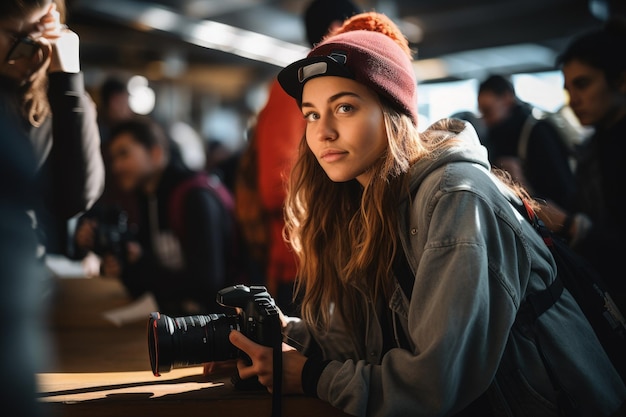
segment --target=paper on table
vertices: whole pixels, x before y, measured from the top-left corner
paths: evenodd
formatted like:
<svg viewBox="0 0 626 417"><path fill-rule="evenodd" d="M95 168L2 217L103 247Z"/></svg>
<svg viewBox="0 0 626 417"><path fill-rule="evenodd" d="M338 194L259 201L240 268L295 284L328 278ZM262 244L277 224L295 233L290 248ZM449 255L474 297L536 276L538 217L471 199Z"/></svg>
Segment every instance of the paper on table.
<svg viewBox="0 0 626 417"><path fill-rule="evenodd" d="M125 324L142 320L146 320L151 312L158 311L158 306L154 297L153 294L148 292L143 295L128 305L107 311L103 313L103 317L117 326L121 326Z"/></svg>

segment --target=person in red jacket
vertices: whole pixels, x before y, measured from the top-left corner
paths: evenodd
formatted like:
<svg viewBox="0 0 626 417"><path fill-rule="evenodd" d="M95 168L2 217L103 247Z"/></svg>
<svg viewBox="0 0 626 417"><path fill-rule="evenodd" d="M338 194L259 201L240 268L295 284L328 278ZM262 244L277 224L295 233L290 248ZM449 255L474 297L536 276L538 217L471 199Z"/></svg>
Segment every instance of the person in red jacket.
<svg viewBox="0 0 626 417"><path fill-rule="evenodd" d="M275 81L271 86L269 100L258 116L255 132L256 137L259 198L267 219L267 237L265 283L281 308L294 313L291 307L292 286L296 273L296 265L294 256L282 236L284 224L283 215L283 206L286 193L283 181L297 153L298 144L304 131L305 124L297 105Z"/></svg>
<svg viewBox="0 0 626 417"><path fill-rule="evenodd" d="M293 253L283 238L283 205L286 194L284 181L297 154L298 145L304 133L305 123L299 108L292 98L288 96L275 80L272 81L266 106L258 113L254 132L256 147L259 192L262 205L268 221L268 242L266 268L264 278L269 291L275 298L277 303L284 312L297 316L296 306L292 303L293 284L296 273L296 262ZM329 32L339 27L348 18L361 11L351 1L323 0L314 0L307 7L304 16L308 43L313 47L317 43Z"/></svg>

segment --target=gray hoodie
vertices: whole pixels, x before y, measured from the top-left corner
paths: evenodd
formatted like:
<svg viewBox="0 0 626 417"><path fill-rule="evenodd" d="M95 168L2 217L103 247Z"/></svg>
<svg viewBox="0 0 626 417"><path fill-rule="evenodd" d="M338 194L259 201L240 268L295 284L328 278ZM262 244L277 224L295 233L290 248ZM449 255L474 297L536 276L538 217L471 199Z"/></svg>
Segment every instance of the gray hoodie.
<svg viewBox="0 0 626 417"><path fill-rule="evenodd" d="M409 349L394 348L382 355L383 335L374 304L364 296L364 303L370 307L364 320L366 329L364 345L356 346L338 315L334 315L328 333L313 335L301 321L293 320L287 328L288 335L303 345L305 354L314 339L324 359L331 360L322 373L317 386L318 397L350 414L361 416L448 416L460 411L487 390L492 404L501 416L558 416L554 390L534 342L513 326L520 303L528 293L543 289L555 279L555 263L546 246L532 227L508 201L517 199L491 173L486 150L480 144L474 129L468 124L460 134L446 130L445 123L438 122L421 134L431 138L443 135L456 138L460 143L435 158L420 160L411 169L411 189L415 197L400 204L400 232L403 248L415 278L412 294L408 301L397 282L388 306L393 313L395 335L399 329L408 337ZM582 416L607 416L616 411L626 399L626 388L605 354L592 329L569 292L565 290L559 300L539 318L538 327L543 350L568 394L577 402Z"/></svg>

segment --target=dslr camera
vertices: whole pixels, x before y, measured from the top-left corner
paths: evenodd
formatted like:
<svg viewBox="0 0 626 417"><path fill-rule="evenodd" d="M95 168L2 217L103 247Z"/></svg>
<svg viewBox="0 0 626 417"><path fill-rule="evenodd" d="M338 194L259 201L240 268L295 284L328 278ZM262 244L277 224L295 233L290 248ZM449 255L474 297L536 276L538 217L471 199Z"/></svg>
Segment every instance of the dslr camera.
<svg viewBox="0 0 626 417"><path fill-rule="evenodd" d="M97 222L97 226L95 231L93 252L101 256L107 254L113 254L119 261L123 262L126 258L126 243L131 240L131 233L129 227L128 216L126 212L118 207L113 206L109 207L103 207L96 212L94 218Z"/></svg>
<svg viewBox="0 0 626 417"><path fill-rule="evenodd" d="M228 336L231 330L237 330L258 344L279 349L282 342L281 324L278 310L273 299L264 286L248 286L239 284L221 289L216 296L217 302L222 306L234 309L235 314L224 313L178 317L171 317L155 312L150 313L148 324L148 346L151 368L155 376L168 372L173 368L183 367L210 362L239 358L250 359L229 342ZM233 382L238 386L238 381L234 377Z"/></svg>

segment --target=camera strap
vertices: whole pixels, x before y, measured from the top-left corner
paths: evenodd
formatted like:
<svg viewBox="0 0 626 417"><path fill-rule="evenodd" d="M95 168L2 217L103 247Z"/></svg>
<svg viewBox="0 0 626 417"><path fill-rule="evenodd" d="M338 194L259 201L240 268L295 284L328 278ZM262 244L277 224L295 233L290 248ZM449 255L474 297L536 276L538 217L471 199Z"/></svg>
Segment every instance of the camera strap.
<svg viewBox="0 0 626 417"><path fill-rule="evenodd" d="M273 380L272 403L272 417L282 417L282 381L283 377L282 350L282 328L279 316L275 315L276 316L271 316L273 341L272 343L273 355Z"/></svg>

